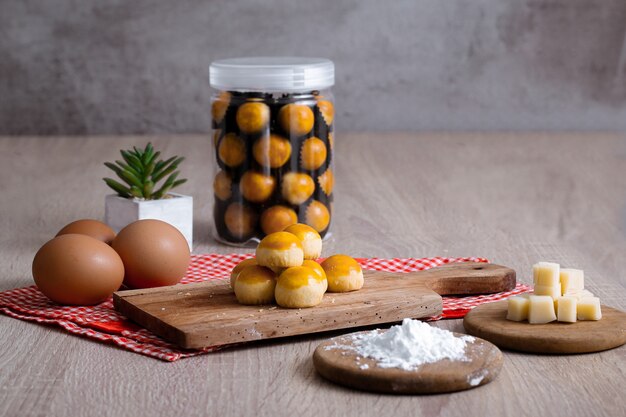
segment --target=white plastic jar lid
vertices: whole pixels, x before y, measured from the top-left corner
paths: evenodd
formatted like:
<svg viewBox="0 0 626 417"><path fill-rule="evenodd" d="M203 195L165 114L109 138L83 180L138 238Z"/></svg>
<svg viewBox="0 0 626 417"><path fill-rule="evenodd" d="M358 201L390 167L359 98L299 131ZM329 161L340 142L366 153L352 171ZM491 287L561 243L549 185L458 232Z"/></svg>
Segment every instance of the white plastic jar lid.
<svg viewBox="0 0 626 417"><path fill-rule="evenodd" d="M246 58L236 58L214 61L210 66L210 83L211 87L222 90L266 92L277 92L281 91L290 92L309 91L327 88L334 85L334 63L328 59L318 58L292 57L248 57Z"/></svg>

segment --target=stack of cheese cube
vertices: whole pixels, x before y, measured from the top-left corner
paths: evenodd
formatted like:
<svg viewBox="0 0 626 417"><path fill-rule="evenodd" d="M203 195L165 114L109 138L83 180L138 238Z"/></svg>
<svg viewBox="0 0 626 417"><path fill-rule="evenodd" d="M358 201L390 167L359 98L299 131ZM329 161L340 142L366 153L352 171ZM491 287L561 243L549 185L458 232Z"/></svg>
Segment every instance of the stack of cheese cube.
<svg viewBox="0 0 626 417"><path fill-rule="evenodd" d="M571 323L581 320L601 320L601 314L600 300L584 288L584 272L578 269L562 268L557 263L539 262L533 266L534 286L534 293L516 296L509 298L507 320L522 321L527 320L532 324L543 324L555 321Z"/></svg>

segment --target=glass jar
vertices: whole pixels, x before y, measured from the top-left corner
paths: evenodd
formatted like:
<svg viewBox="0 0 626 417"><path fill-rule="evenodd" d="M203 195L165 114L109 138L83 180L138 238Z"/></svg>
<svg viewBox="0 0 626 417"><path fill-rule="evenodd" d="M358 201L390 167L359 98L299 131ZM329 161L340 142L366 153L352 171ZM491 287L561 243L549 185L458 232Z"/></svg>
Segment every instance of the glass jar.
<svg viewBox="0 0 626 417"><path fill-rule="evenodd" d="M213 180L215 239L230 244L246 244L258 241L267 234L282 230L289 225L297 222L309 224L323 236L327 235L331 223L334 179L333 158L334 99L330 90L334 83L334 66L331 60L314 58L258 57L220 60L212 63L210 69L210 83L213 90L211 108L216 171Z"/></svg>

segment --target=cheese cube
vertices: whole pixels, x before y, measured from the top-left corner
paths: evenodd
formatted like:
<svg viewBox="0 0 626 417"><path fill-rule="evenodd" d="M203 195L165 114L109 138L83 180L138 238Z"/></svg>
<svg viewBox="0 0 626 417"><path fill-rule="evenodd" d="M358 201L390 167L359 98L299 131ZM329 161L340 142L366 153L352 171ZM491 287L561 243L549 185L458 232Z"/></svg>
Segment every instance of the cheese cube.
<svg viewBox="0 0 626 417"><path fill-rule="evenodd" d="M577 303L577 320L600 320L602 317L599 297L584 297Z"/></svg>
<svg viewBox="0 0 626 417"><path fill-rule="evenodd" d="M531 295L529 298L529 306L528 321L532 324L542 324L551 322L556 320L556 317L553 298L545 295Z"/></svg>
<svg viewBox="0 0 626 417"><path fill-rule="evenodd" d="M550 286L544 285L536 285L534 289L534 294L537 295L551 296L554 300L561 296L561 288L560 284L556 283L558 284Z"/></svg>
<svg viewBox="0 0 626 417"><path fill-rule="evenodd" d="M583 298L590 297L594 297L594 294L591 292L587 290L583 289L580 293L580 297Z"/></svg>
<svg viewBox="0 0 626 417"><path fill-rule="evenodd" d="M537 285L553 286L559 283L560 265L556 263L544 262L539 262L533 266L533 272L534 284Z"/></svg>
<svg viewBox="0 0 626 417"><path fill-rule="evenodd" d="M577 318L577 301L578 301L576 297L563 296L558 298L557 319L560 322L567 322L572 323L576 322Z"/></svg>
<svg viewBox="0 0 626 417"><path fill-rule="evenodd" d="M508 304L507 319L514 321L523 321L528 319L529 301L529 297L521 296L513 296L508 299Z"/></svg>
<svg viewBox="0 0 626 417"><path fill-rule="evenodd" d="M567 268L560 269L561 294L565 294L568 290L584 290L584 274L583 270Z"/></svg>

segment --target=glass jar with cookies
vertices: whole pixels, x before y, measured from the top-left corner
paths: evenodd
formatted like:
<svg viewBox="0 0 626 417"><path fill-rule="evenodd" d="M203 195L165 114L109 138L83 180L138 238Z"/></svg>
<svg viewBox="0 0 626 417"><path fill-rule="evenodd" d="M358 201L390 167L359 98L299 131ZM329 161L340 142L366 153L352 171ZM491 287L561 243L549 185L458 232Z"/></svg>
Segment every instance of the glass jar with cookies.
<svg viewBox="0 0 626 417"><path fill-rule="evenodd" d="M324 237L328 232L331 223L334 179L334 99L330 90L334 83L334 64L327 59L313 58L258 57L219 60L212 63L210 69L210 82L213 90L211 107L212 125L212 141L217 168L213 180L215 239L229 244L244 245L257 242L266 235L278 231L298 222L310 225Z"/></svg>

